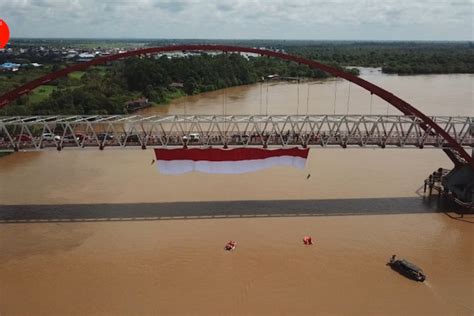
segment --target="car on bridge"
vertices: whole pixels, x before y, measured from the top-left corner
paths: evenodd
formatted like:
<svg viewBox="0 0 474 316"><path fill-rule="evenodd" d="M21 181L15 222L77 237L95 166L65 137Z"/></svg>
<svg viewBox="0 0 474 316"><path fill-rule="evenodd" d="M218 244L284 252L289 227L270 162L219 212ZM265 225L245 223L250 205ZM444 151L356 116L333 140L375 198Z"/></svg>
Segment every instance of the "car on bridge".
<svg viewBox="0 0 474 316"><path fill-rule="evenodd" d="M126 143L140 143L140 136L137 134L131 134L125 135L125 134L121 136L121 140L122 142L126 141Z"/></svg>
<svg viewBox="0 0 474 316"><path fill-rule="evenodd" d="M75 135L79 140L81 142L88 139L87 135L80 133L75 133Z"/></svg>
<svg viewBox="0 0 474 316"><path fill-rule="evenodd" d="M200 135L197 133L191 133L188 135L183 136L183 141L196 142L198 142L200 138Z"/></svg>
<svg viewBox="0 0 474 316"><path fill-rule="evenodd" d="M61 139L61 137L52 133L43 133L42 136L42 140L45 141L60 141Z"/></svg>
<svg viewBox="0 0 474 316"><path fill-rule="evenodd" d="M79 137L78 137L74 135L67 135L63 137L62 140L63 143L75 143L80 141Z"/></svg>
<svg viewBox="0 0 474 316"><path fill-rule="evenodd" d="M19 134L21 135L17 135L14 139L17 143L19 141L24 142L28 142L32 141L32 137L28 135L24 134Z"/></svg>
<svg viewBox="0 0 474 316"><path fill-rule="evenodd" d="M113 140L114 138L114 136L106 133L99 133L101 134L97 134L97 136L98 140L102 141L107 140Z"/></svg>

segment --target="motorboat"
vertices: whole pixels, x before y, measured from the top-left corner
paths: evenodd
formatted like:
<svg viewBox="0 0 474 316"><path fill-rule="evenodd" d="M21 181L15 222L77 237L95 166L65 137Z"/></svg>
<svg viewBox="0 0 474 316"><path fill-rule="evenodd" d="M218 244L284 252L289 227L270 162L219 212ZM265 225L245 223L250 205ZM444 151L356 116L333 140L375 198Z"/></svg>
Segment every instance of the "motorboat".
<svg viewBox="0 0 474 316"><path fill-rule="evenodd" d="M404 259L396 259L396 255L393 255L387 265L389 265L392 269L409 278L416 281L423 282L426 278L425 273L424 275L423 270L414 264Z"/></svg>

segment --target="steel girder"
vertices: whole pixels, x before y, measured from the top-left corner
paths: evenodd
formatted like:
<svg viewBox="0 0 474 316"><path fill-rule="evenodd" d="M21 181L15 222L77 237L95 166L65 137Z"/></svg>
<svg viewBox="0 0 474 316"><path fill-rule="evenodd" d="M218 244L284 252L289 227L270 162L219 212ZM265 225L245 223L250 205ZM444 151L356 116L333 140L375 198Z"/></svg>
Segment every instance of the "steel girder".
<svg viewBox="0 0 474 316"><path fill-rule="evenodd" d="M62 149L66 148L113 147L117 148L159 146L315 146L328 147L332 146L351 147L428 147L446 149L448 145L438 132L428 127L418 118L413 116L347 115L226 115L170 115L166 116L112 115L78 116L63 116L0 117L0 151L13 151L17 150L36 151L52 148ZM474 117L430 117L463 147L474 148Z"/></svg>

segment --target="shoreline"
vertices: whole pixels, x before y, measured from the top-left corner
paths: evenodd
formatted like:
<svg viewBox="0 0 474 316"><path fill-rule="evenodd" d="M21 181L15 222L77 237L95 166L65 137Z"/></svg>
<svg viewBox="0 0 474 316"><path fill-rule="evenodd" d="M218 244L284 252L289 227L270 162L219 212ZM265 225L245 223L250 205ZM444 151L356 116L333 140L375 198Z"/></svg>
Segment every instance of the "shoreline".
<svg viewBox="0 0 474 316"><path fill-rule="evenodd" d="M263 85L267 84L271 85L275 85L283 83L289 84L291 83L295 83L295 81L289 80L271 80L269 81L258 81L254 83L250 83L232 86L227 87L214 90L204 91L200 92L196 94L189 95L183 92L181 93L170 93L170 98L166 102L162 103L152 103L152 105L148 107L138 109L135 111L127 113L130 114L141 114L142 111L146 111L148 109L158 108L162 108L183 100L187 100L197 98L216 93L219 93L225 90L229 90L241 88L245 87L249 87L261 84ZM327 81L340 80L333 77L323 78L311 78L301 78L299 84L306 84L310 83L315 84L322 84Z"/></svg>

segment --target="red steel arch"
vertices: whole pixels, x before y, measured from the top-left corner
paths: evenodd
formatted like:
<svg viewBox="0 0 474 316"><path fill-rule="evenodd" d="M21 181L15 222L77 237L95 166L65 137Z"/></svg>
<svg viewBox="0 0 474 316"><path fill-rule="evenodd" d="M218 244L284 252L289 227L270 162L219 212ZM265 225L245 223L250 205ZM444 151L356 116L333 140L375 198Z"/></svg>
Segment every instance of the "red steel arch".
<svg viewBox="0 0 474 316"><path fill-rule="evenodd" d="M252 53L294 62L306 65L314 69L319 69L332 75L349 81L365 89L383 99L403 113L403 114L416 117L424 123L425 129L438 134L448 143L444 151L455 164L457 166L467 163L474 167L474 158L469 155L460 144L456 142L453 138L431 119L411 105L405 101L386 90L365 80L346 72L327 65L300 57L279 52L261 49L246 47L223 45L199 44L197 45L177 45L139 49L113 55L96 58L88 62L80 63L46 75L25 84L7 93L0 97L0 108L2 108L12 101L40 86L58 78L65 76L71 72L84 70L92 66L101 64L129 57L148 54L178 51L214 51L231 52Z"/></svg>

